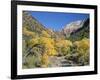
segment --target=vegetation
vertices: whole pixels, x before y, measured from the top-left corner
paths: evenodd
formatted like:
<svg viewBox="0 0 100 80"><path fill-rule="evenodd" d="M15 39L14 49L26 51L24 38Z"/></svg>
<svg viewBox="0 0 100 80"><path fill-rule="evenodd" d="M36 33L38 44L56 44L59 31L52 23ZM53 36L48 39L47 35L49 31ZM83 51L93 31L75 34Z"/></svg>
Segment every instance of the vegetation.
<svg viewBox="0 0 100 80"><path fill-rule="evenodd" d="M23 30L22 28L23 34L23 38L22 42L23 46L23 67L24 69L28 68L43 67L41 68L45 67L49 67L53 64L55 64L51 61L52 57L56 59L56 58L60 57L62 60L63 56L65 61L66 59L65 65L66 64L69 64L67 63L66 62L69 61L73 67L72 63L73 64L77 65L75 66L81 65L81 66L85 65L89 65L89 49L90 47L89 36L85 36L88 35L89 35L89 30L88 32L89 26L87 25L83 25L86 26L82 29L76 32L76 34L70 34L72 35L68 38L63 38L57 37L58 35L54 32L51 30L47 29L37 21L33 18L31 18L31 16L26 13L23 13ZM27 20L28 19L30 20Z"/></svg>
<svg viewBox="0 0 100 80"><path fill-rule="evenodd" d="M85 38L79 41L75 41L73 44L72 51L71 49L71 54L66 56L66 59L71 60L72 60L76 63L80 65L88 65L89 63L89 49L90 45L89 47L90 42L89 44L89 39Z"/></svg>

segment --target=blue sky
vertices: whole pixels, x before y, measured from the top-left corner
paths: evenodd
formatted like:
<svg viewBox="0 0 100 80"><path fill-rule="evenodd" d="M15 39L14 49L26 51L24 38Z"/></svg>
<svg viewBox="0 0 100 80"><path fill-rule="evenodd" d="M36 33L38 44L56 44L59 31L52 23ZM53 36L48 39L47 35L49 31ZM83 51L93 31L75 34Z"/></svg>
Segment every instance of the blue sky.
<svg viewBox="0 0 100 80"><path fill-rule="evenodd" d="M35 18L42 24L46 27L54 30L57 31L61 30L65 25L71 22L79 20L83 20L89 18L89 14L84 14L80 13L82 14L78 13L68 13L54 12L38 12L30 11L29 13Z"/></svg>

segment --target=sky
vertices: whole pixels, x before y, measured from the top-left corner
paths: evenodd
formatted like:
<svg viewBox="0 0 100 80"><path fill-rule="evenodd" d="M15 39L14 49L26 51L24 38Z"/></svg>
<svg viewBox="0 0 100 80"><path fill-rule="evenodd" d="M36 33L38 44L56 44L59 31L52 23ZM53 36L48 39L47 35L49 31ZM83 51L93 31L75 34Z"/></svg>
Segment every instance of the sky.
<svg viewBox="0 0 100 80"><path fill-rule="evenodd" d="M55 12L40 12L30 11L29 13L42 24L47 28L54 29L52 30L58 31L62 29L63 27L71 22L79 20L83 20L89 18L89 14L75 13L69 13Z"/></svg>

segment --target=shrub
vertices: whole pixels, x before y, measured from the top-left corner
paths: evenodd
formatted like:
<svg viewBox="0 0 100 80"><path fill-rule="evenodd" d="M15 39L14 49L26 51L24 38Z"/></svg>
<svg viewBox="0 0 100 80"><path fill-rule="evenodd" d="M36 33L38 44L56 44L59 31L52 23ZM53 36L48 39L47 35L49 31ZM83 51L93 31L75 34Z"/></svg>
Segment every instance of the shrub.
<svg viewBox="0 0 100 80"><path fill-rule="evenodd" d="M66 55L70 53L70 49L72 46L72 42L68 40L57 40L55 45L56 47L57 53L58 51L60 55Z"/></svg>
<svg viewBox="0 0 100 80"><path fill-rule="evenodd" d="M41 58L41 67L47 67L49 63L48 56L48 55L44 53Z"/></svg>
<svg viewBox="0 0 100 80"><path fill-rule="evenodd" d="M76 47L75 51L76 50L75 54L76 52L78 59L77 60L79 61L76 61L80 64L84 65L89 64L89 48L90 46L89 39L85 38L79 41L75 41L74 43L74 46Z"/></svg>

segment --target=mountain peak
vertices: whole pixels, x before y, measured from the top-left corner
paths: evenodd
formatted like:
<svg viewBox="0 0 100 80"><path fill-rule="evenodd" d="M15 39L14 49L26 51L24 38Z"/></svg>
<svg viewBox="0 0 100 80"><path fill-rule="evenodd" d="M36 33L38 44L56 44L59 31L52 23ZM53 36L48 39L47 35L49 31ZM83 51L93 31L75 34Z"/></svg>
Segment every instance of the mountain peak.
<svg viewBox="0 0 100 80"><path fill-rule="evenodd" d="M63 34L67 35L65 36L68 37L69 37L71 33L82 27L84 21L82 20L76 20L78 21L74 21L66 25L62 30Z"/></svg>

